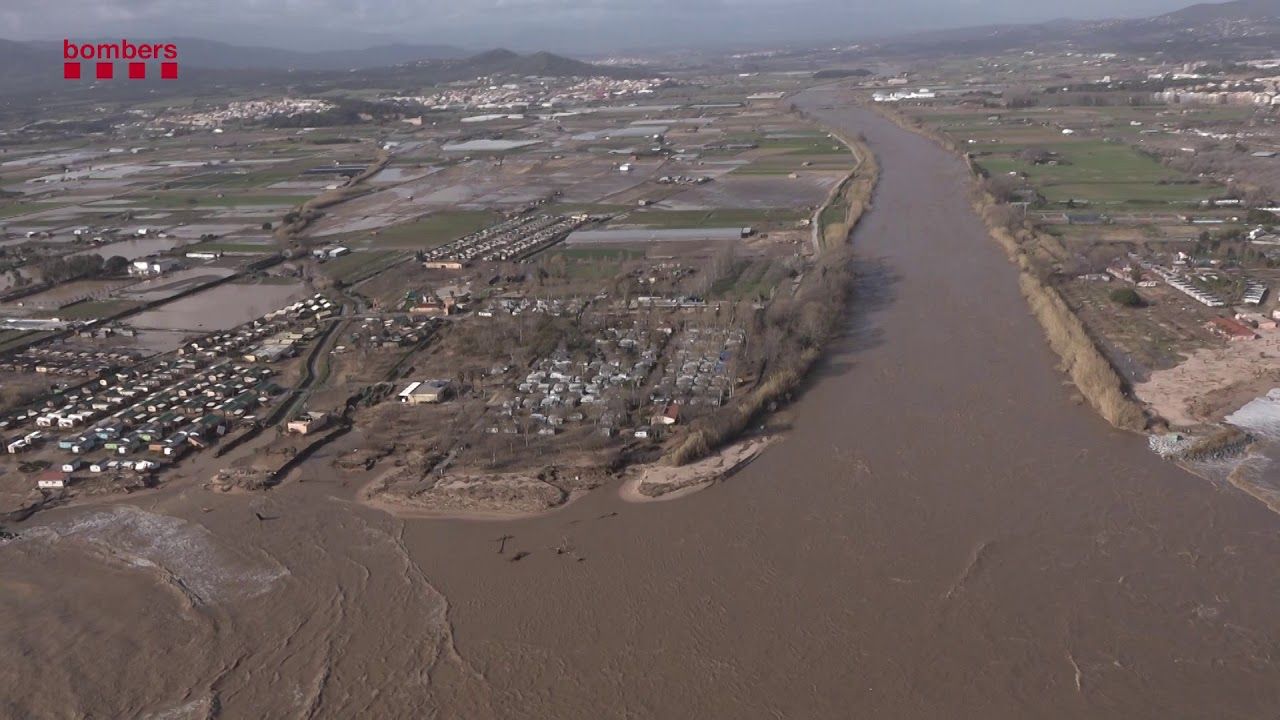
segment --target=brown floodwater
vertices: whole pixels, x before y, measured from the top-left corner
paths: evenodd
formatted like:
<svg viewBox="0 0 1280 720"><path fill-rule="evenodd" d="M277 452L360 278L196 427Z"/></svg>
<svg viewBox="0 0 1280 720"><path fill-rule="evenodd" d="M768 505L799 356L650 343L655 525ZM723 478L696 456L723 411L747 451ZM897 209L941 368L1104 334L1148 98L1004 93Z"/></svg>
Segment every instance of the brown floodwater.
<svg viewBox="0 0 1280 720"><path fill-rule="evenodd" d="M199 330L207 332L230 329L258 318L265 314L308 296L309 292L302 283L254 283L250 284L226 283L160 306L130 318L129 324L137 328L164 330Z"/></svg>
<svg viewBox="0 0 1280 720"><path fill-rule="evenodd" d="M189 481L118 505L53 510L17 527L24 537L0 547L0 630L8 646L0 656L0 716L596 718L1270 717L1280 705L1276 600L1280 593L1280 520L1244 493L1191 476L1149 454L1143 438L1113 430L1074 400L1017 290L1016 275L965 203L965 167L949 153L862 110L845 108L838 90L811 91L798 100L830 124L865 135L884 167L875 205L855 234L860 275L848 327L796 404L791 434L739 474L700 493L669 502L630 506L608 487L548 516L503 523L397 519L349 501L354 493L317 457L302 478L262 495L212 495Z"/></svg>

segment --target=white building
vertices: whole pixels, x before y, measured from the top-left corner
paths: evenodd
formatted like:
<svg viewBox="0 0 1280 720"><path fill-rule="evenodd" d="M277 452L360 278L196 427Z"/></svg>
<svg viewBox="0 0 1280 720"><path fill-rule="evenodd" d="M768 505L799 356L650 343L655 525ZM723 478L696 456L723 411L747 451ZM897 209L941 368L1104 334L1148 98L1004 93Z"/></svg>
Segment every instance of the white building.
<svg viewBox="0 0 1280 720"><path fill-rule="evenodd" d="M450 388L450 381L437 379L413 382L397 394L399 402L414 405L439 403L445 400Z"/></svg>

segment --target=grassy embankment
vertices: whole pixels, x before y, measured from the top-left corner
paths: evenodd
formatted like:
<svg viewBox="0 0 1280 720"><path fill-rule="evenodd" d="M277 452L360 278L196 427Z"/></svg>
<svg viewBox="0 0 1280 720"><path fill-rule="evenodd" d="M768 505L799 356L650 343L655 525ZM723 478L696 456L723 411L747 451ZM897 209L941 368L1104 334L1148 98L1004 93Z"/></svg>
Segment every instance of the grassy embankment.
<svg viewBox="0 0 1280 720"><path fill-rule="evenodd" d="M1141 404L1130 396L1123 380L1095 343L1083 323L1048 280L1046 268L1055 260L1065 257L1066 251L1055 238L1038 232L1024 222L1016 219L1009 206L1000 203L975 180L974 207L987 225L991 235L1018 268L1020 288L1034 316L1042 326L1050 346L1061 359L1063 370L1071 379L1081 394L1100 415L1114 426L1125 430L1142 431L1148 426L1148 418ZM974 166L965 153L946 137L885 108L875 107L883 116L903 128L932 139L943 147L964 157L973 171Z"/></svg>
<svg viewBox="0 0 1280 720"><path fill-rule="evenodd" d="M857 159L854 169L834 190L818 213L820 225L816 230L817 243L815 264L807 273L795 295L788 298L776 298L767 311L765 321L781 337L766 363L766 369L759 384L749 393L733 400L719 412L696 420L681 434L674 438L663 460L678 467L702 459L744 432L759 415L786 398L798 388L840 323L853 280L849 236L868 204L877 181L879 170L875 157L862 142L840 137Z"/></svg>

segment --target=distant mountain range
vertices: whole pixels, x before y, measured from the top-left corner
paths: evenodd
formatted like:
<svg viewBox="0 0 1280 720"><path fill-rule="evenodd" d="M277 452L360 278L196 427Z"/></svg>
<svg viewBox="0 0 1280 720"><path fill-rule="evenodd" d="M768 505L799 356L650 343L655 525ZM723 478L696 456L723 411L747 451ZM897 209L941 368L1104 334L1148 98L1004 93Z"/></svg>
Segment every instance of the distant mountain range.
<svg viewBox="0 0 1280 720"><path fill-rule="evenodd" d="M508 75L640 77L653 71L596 65L546 52L520 54L502 49L473 54L462 48L446 45L385 44L360 50L307 52L257 46L242 46L196 38L167 39L179 46L180 80L174 83L98 83L95 91L105 99L128 100L146 96L243 88L250 85L285 86L302 91L359 86L413 89L432 84L490 75ZM909 55L986 54L1021 49L1062 49L1162 53L1165 58L1232 59L1245 55L1280 55L1280 0L1235 0L1231 2L1199 4L1152 18L1092 21L1058 20L1035 24L987 26L913 34L860 45L859 55ZM94 87L89 81L69 82L62 80L62 50L60 42L19 42L0 39L0 111L32 107L30 96L64 96Z"/></svg>
<svg viewBox="0 0 1280 720"><path fill-rule="evenodd" d="M216 69L285 70L346 70L388 66L427 60L463 58L472 53L459 47L443 45L419 45L397 44L377 46L359 50L308 52L256 46L242 46L198 38L167 38L162 41L177 44L181 63L187 67ZM0 40L0 60L25 56L31 59L61 59L62 49L60 42L20 42ZM101 38L96 40L86 39L81 42L118 42L119 38ZM135 44L147 41L130 38Z"/></svg>
<svg viewBox="0 0 1280 720"><path fill-rule="evenodd" d="M491 75L586 76L633 77L641 74L629 68L599 66L544 51L524 55L502 49L473 54L461 48L441 45L384 45L360 50L305 52L262 47L248 47L195 38L168 39L179 47L180 81L171 84L113 82L101 84L113 98L123 98L138 92L163 92L209 84L279 83L320 85L363 81L377 85L408 88ZM75 88L62 79L62 48L61 43L0 40L0 64L7 71L0 74L0 93L61 93Z"/></svg>
<svg viewBox="0 0 1280 720"><path fill-rule="evenodd" d="M907 54L973 54L1063 46L1093 51L1161 52L1174 57L1230 58L1253 54L1280 54L1280 0L1235 0L1231 2L1197 4L1177 11L1149 18L1092 21L1058 20L1034 24L985 26L923 33L888 39L870 46L869 52L889 52Z"/></svg>
<svg viewBox="0 0 1280 720"><path fill-rule="evenodd" d="M179 46L181 62L192 67L218 69L282 69L305 70L342 70L374 68L430 60L464 58L473 52L455 46L394 44L377 46L364 49L320 52L304 52L265 47L245 47L197 38L179 38L170 41Z"/></svg>

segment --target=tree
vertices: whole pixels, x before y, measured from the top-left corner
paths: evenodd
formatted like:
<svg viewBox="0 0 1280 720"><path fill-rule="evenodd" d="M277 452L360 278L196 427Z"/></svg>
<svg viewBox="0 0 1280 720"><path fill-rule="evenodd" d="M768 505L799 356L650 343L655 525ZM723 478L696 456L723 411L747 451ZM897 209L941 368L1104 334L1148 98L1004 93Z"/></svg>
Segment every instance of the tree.
<svg viewBox="0 0 1280 720"><path fill-rule="evenodd" d="M1033 147L1024 148L1018 155L1019 159L1026 163L1035 165L1047 162L1053 157L1052 153L1043 147Z"/></svg>
<svg viewBox="0 0 1280 720"><path fill-rule="evenodd" d="M116 255L108 258L103 265L103 274L110 276L122 274L126 272L130 262L122 256Z"/></svg>
<svg viewBox="0 0 1280 720"><path fill-rule="evenodd" d="M1144 303L1143 299L1134 289L1125 287L1126 288L1118 288L1110 293L1110 299L1117 304L1127 307L1141 307Z"/></svg>
<svg viewBox="0 0 1280 720"><path fill-rule="evenodd" d="M272 224L269 220L262 223L261 228L264 231L272 231Z"/></svg>

